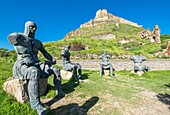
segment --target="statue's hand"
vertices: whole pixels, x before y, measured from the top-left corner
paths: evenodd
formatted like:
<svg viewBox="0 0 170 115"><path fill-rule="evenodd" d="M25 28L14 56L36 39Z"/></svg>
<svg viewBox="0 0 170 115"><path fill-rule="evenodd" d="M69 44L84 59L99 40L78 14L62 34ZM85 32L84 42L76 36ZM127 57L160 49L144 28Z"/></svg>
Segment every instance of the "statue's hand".
<svg viewBox="0 0 170 115"><path fill-rule="evenodd" d="M56 60L54 60L53 59L52 64L56 64Z"/></svg>
<svg viewBox="0 0 170 115"><path fill-rule="evenodd" d="M67 56L64 54L60 55L65 58Z"/></svg>
<svg viewBox="0 0 170 115"><path fill-rule="evenodd" d="M24 60L24 64L28 65L29 66L34 64L34 61L29 58L30 57L25 57Z"/></svg>
<svg viewBox="0 0 170 115"><path fill-rule="evenodd" d="M56 60L51 61L47 60L44 62L47 64L56 64Z"/></svg>

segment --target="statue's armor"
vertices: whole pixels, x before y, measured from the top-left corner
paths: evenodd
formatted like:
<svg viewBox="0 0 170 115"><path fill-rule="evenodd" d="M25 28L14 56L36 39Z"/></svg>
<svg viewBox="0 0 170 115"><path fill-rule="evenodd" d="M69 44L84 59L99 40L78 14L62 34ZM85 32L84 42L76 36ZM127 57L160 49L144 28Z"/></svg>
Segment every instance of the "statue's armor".
<svg viewBox="0 0 170 115"><path fill-rule="evenodd" d="M144 65L142 65L142 62L146 60L146 57L144 56L133 56L130 58L134 63L134 70L137 71L148 71L149 67L148 67Z"/></svg>
<svg viewBox="0 0 170 115"><path fill-rule="evenodd" d="M33 53L31 48L32 46L30 39L23 34L21 33L13 33L9 35L8 40L11 41L9 40L18 41L16 42L9 42L11 43L15 43L13 44L14 46L15 51L16 49L17 55L17 60L14 64L13 69L13 75L15 78L22 79L20 80L30 79L31 75L30 70L34 69L36 70L38 69L34 66L32 65L30 64L36 62L35 61L33 57ZM26 62L32 62L29 64L31 65L27 65L28 63Z"/></svg>
<svg viewBox="0 0 170 115"><path fill-rule="evenodd" d="M110 66L109 60L110 56L108 55L103 54L98 58L102 59L102 61L101 65L105 66L107 68L109 66Z"/></svg>
<svg viewBox="0 0 170 115"><path fill-rule="evenodd" d="M104 70L102 69L109 69L110 71L110 76L113 76L113 68L111 63L109 63L110 55L108 55L104 53L104 55L103 53L100 57L99 55L99 59L102 59L102 62L100 64L100 76L102 76Z"/></svg>

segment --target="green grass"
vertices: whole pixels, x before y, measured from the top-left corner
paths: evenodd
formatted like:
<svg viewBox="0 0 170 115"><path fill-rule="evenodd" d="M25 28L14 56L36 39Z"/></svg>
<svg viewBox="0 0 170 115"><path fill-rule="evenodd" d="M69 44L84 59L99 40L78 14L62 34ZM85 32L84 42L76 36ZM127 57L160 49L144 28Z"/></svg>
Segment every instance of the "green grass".
<svg viewBox="0 0 170 115"><path fill-rule="evenodd" d="M62 115L67 114L74 108L75 108L74 114L78 114L80 111L79 107L83 108L84 111L90 114L100 114L101 112L106 115L110 113L115 114L121 114L126 109L122 104L133 106L137 106L141 105L142 106L146 104L142 98L137 96L141 92L147 91L152 92L159 94L170 94L170 90L168 86L169 86L170 82L169 78L170 76L170 70L162 71L150 71L146 73L141 77L130 73L130 71L115 71L115 77L99 77L99 71L87 71L83 70L83 76L87 79L83 79L78 86L74 81L69 81L65 80L62 82L63 86L63 90L66 92L67 96L57 103L55 108L51 110L50 114L55 113ZM23 104L18 103L15 99L4 92L0 86L0 115L32 115L36 114L36 111L31 109L29 103ZM7 78L12 76L12 68L13 62L8 61L4 58L0 58L0 64L3 65L5 64L7 66L0 66L0 83L1 87L4 82L5 82ZM42 96L42 99L47 98L51 98L55 97L55 95L52 81L53 77L51 76L48 81L49 83L49 92L44 96ZM121 107L114 107L112 103L119 103Z"/></svg>

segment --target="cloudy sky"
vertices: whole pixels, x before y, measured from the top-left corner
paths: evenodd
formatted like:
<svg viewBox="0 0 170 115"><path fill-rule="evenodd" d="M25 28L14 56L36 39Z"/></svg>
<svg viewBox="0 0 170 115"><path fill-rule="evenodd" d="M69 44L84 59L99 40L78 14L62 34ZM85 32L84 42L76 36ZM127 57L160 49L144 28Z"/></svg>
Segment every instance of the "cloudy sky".
<svg viewBox="0 0 170 115"><path fill-rule="evenodd" d="M109 13L126 19L137 23L145 28L152 30L153 26L157 24L160 28L162 34L170 34L170 0L1 0L0 3L0 48L13 49L13 46L7 41L7 37L10 33L15 32L24 32L24 25L26 21L33 21L37 23L38 28L36 34L36 38L44 42L61 40L67 33L75 29L79 28L80 24L82 24L94 18L96 11L100 9L107 9Z"/></svg>

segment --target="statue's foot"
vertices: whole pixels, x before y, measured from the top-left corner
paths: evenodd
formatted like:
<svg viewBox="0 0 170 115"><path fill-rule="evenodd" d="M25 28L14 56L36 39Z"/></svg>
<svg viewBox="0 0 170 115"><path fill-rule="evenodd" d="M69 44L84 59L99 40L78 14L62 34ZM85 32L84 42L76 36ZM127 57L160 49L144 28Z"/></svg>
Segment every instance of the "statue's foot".
<svg viewBox="0 0 170 115"><path fill-rule="evenodd" d="M79 79L83 79L82 75L79 75Z"/></svg>
<svg viewBox="0 0 170 115"><path fill-rule="evenodd" d="M56 90L56 96L61 97L65 97L66 94L62 91L58 92L58 90Z"/></svg>
<svg viewBox="0 0 170 115"><path fill-rule="evenodd" d="M78 77L74 77L75 82L76 81L79 81L79 78Z"/></svg>
<svg viewBox="0 0 170 115"><path fill-rule="evenodd" d="M40 104L36 107L37 113L39 115L46 115L48 113L49 109Z"/></svg>

